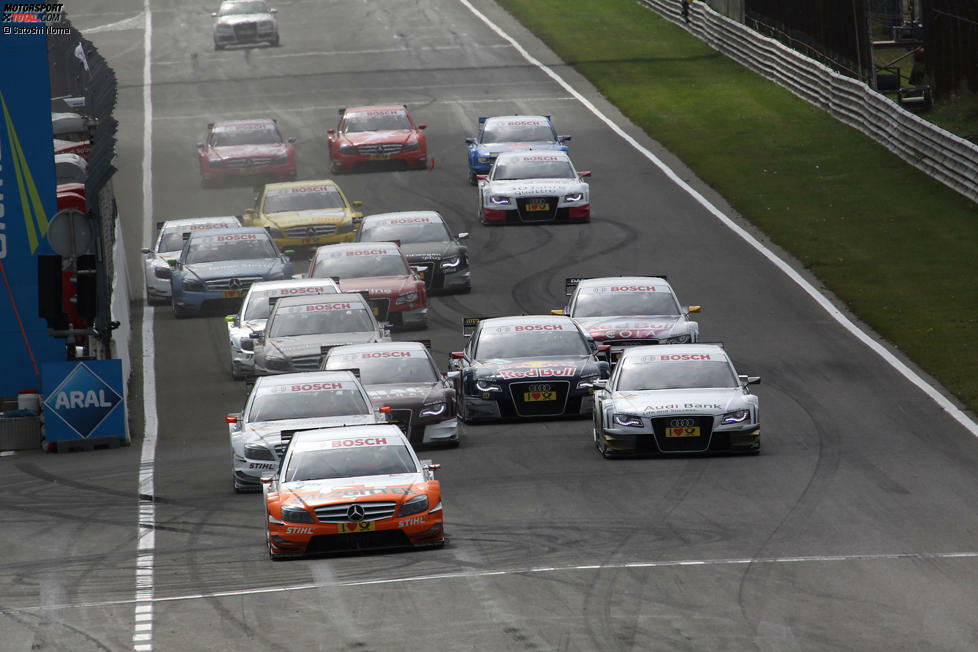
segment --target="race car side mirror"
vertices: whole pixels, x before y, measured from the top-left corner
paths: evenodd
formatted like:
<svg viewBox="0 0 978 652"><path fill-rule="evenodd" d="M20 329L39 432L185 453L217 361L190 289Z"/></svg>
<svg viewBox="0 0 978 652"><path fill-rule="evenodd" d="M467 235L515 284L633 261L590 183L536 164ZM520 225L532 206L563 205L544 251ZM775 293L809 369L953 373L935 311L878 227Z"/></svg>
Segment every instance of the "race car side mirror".
<svg viewBox="0 0 978 652"><path fill-rule="evenodd" d="M476 179L482 181L483 181L487 180L488 176L489 175L483 174L479 175L476 175Z"/></svg>
<svg viewBox="0 0 978 652"><path fill-rule="evenodd" d="M558 141L562 143L564 142L568 142L572 140L572 136L568 135L559 135L558 137Z"/></svg>
<svg viewBox="0 0 978 652"><path fill-rule="evenodd" d="M327 129L327 135L331 136L334 135L335 135L335 129L331 128Z"/></svg>
<svg viewBox="0 0 978 652"><path fill-rule="evenodd" d="M418 130L422 130L426 129L427 124L418 124L417 127Z"/></svg>
<svg viewBox="0 0 978 652"><path fill-rule="evenodd" d="M225 317L225 321L233 324L236 318L236 315L232 314L233 315L226 315Z"/></svg>
<svg viewBox="0 0 978 652"><path fill-rule="evenodd" d="M363 206L363 202L359 200L352 202L353 207L357 207L358 208Z"/></svg>
<svg viewBox="0 0 978 652"><path fill-rule="evenodd" d="M269 11L270 14L276 14L277 12L277 8L270 8Z"/></svg>
<svg viewBox="0 0 978 652"><path fill-rule="evenodd" d="M597 379L592 382L594 389L600 389L604 390L607 389L608 379Z"/></svg>
<svg viewBox="0 0 978 652"><path fill-rule="evenodd" d="M196 145L198 149L203 149L205 148L205 144L201 142L202 143L197 143Z"/></svg>
<svg viewBox="0 0 978 652"><path fill-rule="evenodd" d="M597 350L599 353L603 353L607 354L611 349L610 345L605 344L602 344L598 345Z"/></svg>
<svg viewBox="0 0 978 652"><path fill-rule="evenodd" d="M273 482L274 478L274 476L268 475L265 475L261 476L260 481L263 485L269 485Z"/></svg>
<svg viewBox="0 0 978 652"><path fill-rule="evenodd" d="M474 144L476 143L476 139L473 137L468 137L464 139L467 144Z"/></svg>
<svg viewBox="0 0 978 652"><path fill-rule="evenodd" d="M451 359L463 359L464 357L464 352L460 351L455 351L450 354Z"/></svg>
<svg viewBox="0 0 978 652"><path fill-rule="evenodd" d="M391 412L391 408L388 404L383 406L379 407L378 411L383 414L388 414Z"/></svg>
<svg viewBox="0 0 978 652"><path fill-rule="evenodd" d="M550 312L551 315L555 315L560 316L565 315L564 310L560 309L552 309Z"/></svg>
<svg viewBox="0 0 978 652"><path fill-rule="evenodd" d="M470 233L466 232L462 232L457 235L457 239L460 240L468 239L470 237Z"/></svg>
<svg viewBox="0 0 978 652"><path fill-rule="evenodd" d="M750 385L755 384L760 384L761 382L761 377L755 376L749 376L748 375L746 384Z"/></svg>
<svg viewBox="0 0 978 652"><path fill-rule="evenodd" d="M294 137L289 137L287 140L288 143L293 144L296 142L297 138L293 136Z"/></svg>
<svg viewBox="0 0 978 652"><path fill-rule="evenodd" d="M440 464L431 462L430 460L425 460L423 463L423 467L426 471L433 472L438 470L442 467Z"/></svg>
<svg viewBox="0 0 978 652"><path fill-rule="evenodd" d="M697 313L701 312L701 306L696 305L698 306L689 306L687 310L689 314L690 313Z"/></svg>
<svg viewBox="0 0 978 652"><path fill-rule="evenodd" d="M211 16L216 18L218 16L217 12L213 12L212 11Z"/></svg>
<svg viewBox="0 0 978 652"><path fill-rule="evenodd" d="M140 252L146 255L150 255L153 254L152 250L148 248L142 248Z"/></svg>
<svg viewBox="0 0 978 652"><path fill-rule="evenodd" d="M231 413L226 415L225 419L227 424L234 424L238 423L239 413Z"/></svg>
<svg viewBox="0 0 978 652"><path fill-rule="evenodd" d="M591 177L591 171L579 171L579 176L583 178L584 177Z"/></svg>
<svg viewBox="0 0 978 652"><path fill-rule="evenodd" d="M461 374L456 370L446 372L445 377L446 381L453 382L459 378Z"/></svg>

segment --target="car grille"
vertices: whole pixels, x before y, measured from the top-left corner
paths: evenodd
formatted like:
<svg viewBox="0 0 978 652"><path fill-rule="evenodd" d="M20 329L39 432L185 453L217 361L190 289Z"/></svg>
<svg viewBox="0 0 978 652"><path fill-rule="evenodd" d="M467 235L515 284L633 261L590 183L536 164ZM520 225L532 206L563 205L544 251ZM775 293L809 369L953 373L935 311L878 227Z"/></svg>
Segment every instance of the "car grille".
<svg viewBox="0 0 978 652"><path fill-rule="evenodd" d="M234 168L238 169L256 167L266 167L270 165L271 161L271 157L255 157L251 158L242 158L226 159L224 163L227 168Z"/></svg>
<svg viewBox="0 0 978 652"><path fill-rule="evenodd" d="M542 381L511 383L509 388L517 415L524 417L537 416L556 416L564 413L569 391L569 382L548 380ZM555 394L554 400L542 401L526 401L526 394L541 393L551 392Z"/></svg>
<svg viewBox="0 0 978 652"><path fill-rule="evenodd" d="M412 263L412 266L417 268L425 283L426 287L430 287L434 277L434 272L435 266L431 263Z"/></svg>
<svg viewBox="0 0 978 652"><path fill-rule="evenodd" d="M208 290L218 290L237 289L246 290L254 283L261 281L263 277L257 276L255 277L234 277L218 279L213 279L206 281L206 286ZM239 287L232 287L232 280L239 283Z"/></svg>
<svg viewBox="0 0 978 652"><path fill-rule="evenodd" d="M316 507L315 511L316 517L321 523L347 523L351 521L348 515L348 511L352 505L357 505L365 511L362 521L376 521L391 518L396 510L397 502L357 502L351 503L334 504Z"/></svg>
<svg viewBox="0 0 978 652"><path fill-rule="evenodd" d="M297 238L318 237L329 236L334 234L337 228L336 224L317 224L313 225L306 225L286 228L284 231L285 236L289 238Z"/></svg>
<svg viewBox="0 0 978 652"><path fill-rule="evenodd" d="M257 35L257 23L239 23L234 25L234 32L237 39L254 39Z"/></svg>
<svg viewBox="0 0 978 652"><path fill-rule="evenodd" d="M410 547L411 541L402 530L386 530L382 531L327 535L318 535L311 538L306 550L308 554L371 549Z"/></svg>
<svg viewBox="0 0 978 652"><path fill-rule="evenodd" d="M412 411L408 409L397 409L390 412L389 422L394 424L407 436L409 436L410 428L412 417Z"/></svg>
<svg viewBox="0 0 978 652"><path fill-rule="evenodd" d="M517 212L522 222L534 222L553 221L556 217L558 201L558 197L529 197L517 199ZM530 211L526 210L526 205L535 203L545 203L549 205L549 209L544 211Z"/></svg>
<svg viewBox="0 0 978 652"><path fill-rule="evenodd" d="M378 322L382 322L387 321L390 308L390 299L384 298L373 298L368 300L368 303L371 307Z"/></svg>
<svg viewBox="0 0 978 652"><path fill-rule="evenodd" d="M652 422L654 434L659 448L662 452L678 453L687 452L703 452L709 449L712 432L713 417L709 416L682 416L653 418ZM666 428L690 421L693 425L700 428L700 435L696 437L665 437Z"/></svg>
<svg viewBox="0 0 978 652"><path fill-rule="evenodd" d="M314 355L295 356L291 358L291 364L296 370L301 372L318 371L320 368L322 356L318 353Z"/></svg>
<svg viewBox="0 0 978 652"><path fill-rule="evenodd" d="M381 154L391 154L400 152L402 148L402 145L398 143L380 143L378 144L362 145L357 147L358 153L362 155Z"/></svg>

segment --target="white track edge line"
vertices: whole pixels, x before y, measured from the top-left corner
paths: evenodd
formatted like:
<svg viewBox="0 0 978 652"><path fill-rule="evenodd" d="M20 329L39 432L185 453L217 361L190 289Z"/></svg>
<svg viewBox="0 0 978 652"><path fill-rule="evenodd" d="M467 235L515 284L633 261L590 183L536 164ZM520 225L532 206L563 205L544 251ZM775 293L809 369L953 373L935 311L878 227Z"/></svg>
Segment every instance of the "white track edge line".
<svg viewBox="0 0 978 652"><path fill-rule="evenodd" d="M499 36L511 44L524 59L541 70L574 97L593 114L664 173L672 181L692 197L715 217L771 262L819 304L831 317L910 382L915 385L974 436L978 438L978 423L888 350L857 326L826 297L783 260L721 211L695 189L684 181L660 159L629 135L554 71L534 57L512 37L497 26L467 0L458 0Z"/></svg>

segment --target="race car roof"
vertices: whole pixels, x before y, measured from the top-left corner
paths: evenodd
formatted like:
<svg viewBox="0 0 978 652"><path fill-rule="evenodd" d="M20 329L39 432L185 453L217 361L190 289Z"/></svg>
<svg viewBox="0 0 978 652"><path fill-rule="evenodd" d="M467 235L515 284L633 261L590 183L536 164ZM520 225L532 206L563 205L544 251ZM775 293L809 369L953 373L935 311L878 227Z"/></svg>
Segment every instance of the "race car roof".
<svg viewBox="0 0 978 652"><path fill-rule="evenodd" d="M290 288L302 288L329 287L335 290L335 293L339 293L338 285L330 278L305 278L303 279L292 279L272 281L265 281L252 284L251 289L254 292L260 292L273 291Z"/></svg>
<svg viewBox="0 0 978 652"><path fill-rule="evenodd" d="M269 183L264 186L266 192L273 190L279 190L293 188L302 188L318 186L326 186L338 189L338 185L333 180L302 180L304 181L285 182Z"/></svg>
<svg viewBox="0 0 978 652"><path fill-rule="evenodd" d="M401 212L394 212L371 215L363 218L362 224L371 226L391 224L429 223L444 223L443 217L438 213L434 211L405 211Z"/></svg>
<svg viewBox="0 0 978 652"><path fill-rule="evenodd" d="M552 324L561 325L566 327L577 328L575 323L569 316L541 315L525 315L521 316L512 316L482 319L480 323L483 327L496 326L510 326L534 324Z"/></svg>
<svg viewBox="0 0 978 652"><path fill-rule="evenodd" d="M219 217L206 217L188 218L172 219L159 223L159 228L163 229L176 228L199 225L220 224L226 224L233 228L241 227L241 223L236 216L221 216Z"/></svg>
<svg viewBox="0 0 978 652"><path fill-rule="evenodd" d="M272 387L285 386L300 383L304 384L338 382L351 382L359 384L359 382L351 371L342 370L334 371L321 371L261 376L256 378L255 387L253 391L258 392Z"/></svg>
<svg viewBox="0 0 978 652"><path fill-rule="evenodd" d="M279 298L275 305L281 309L298 305L317 304L355 304L357 309L367 310L369 307L363 295L358 293L341 293L341 294L307 295L285 297Z"/></svg>
<svg viewBox="0 0 978 652"><path fill-rule="evenodd" d="M221 121L213 123L212 129L215 131L226 130L230 131L248 129L248 130L261 129L266 129L273 130L277 127L275 121L271 119L252 119L248 120L239 120Z"/></svg>
<svg viewBox="0 0 978 652"><path fill-rule="evenodd" d="M211 232L210 230L190 231L190 239L213 238L231 238L232 236L255 235L260 235L270 239L268 232L264 228L258 227L241 227L236 225L230 228L221 230L220 232Z"/></svg>
<svg viewBox="0 0 978 652"><path fill-rule="evenodd" d="M363 445L409 445L407 440L399 428L393 424L372 424L364 425L339 427L300 431L295 433L291 445L292 449L315 450L324 447L334 441L351 440L358 440L365 441L374 440L376 443L367 443ZM382 441L376 442L377 438Z"/></svg>
<svg viewBox="0 0 978 652"><path fill-rule="evenodd" d="M504 152L500 154L497 159L497 163L502 163L518 161L523 162L546 161L563 161L570 162L570 158L567 153L559 150L538 151L532 150L527 151L518 151Z"/></svg>
<svg viewBox="0 0 978 652"><path fill-rule="evenodd" d="M347 107L344 114L366 112L390 112L407 113L407 108L403 105L378 105L374 106L369 106Z"/></svg>
<svg viewBox="0 0 978 652"><path fill-rule="evenodd" d="M380 254L402 256L400 250L396 244L392 242L378 241L380 242L344 243L340 243L321 246L317 252L316 256L335 257L346 255L376 255Z"/></svg>
<svg viewBox="0 0 978 652"><path fill-rule="evenodd" d="M615 286L634 286L638 285L655 287L657 289L668 290L672 289L668 282L664 278L652 276L623 276L619 277L604 277L583 279L577 285L581 288L591 288Z"/></svg>
<svg viewBox="0 0 978 652"><path fill-rule="evenodd" d="M415 341L408 341L404 342L382 342L366 344L346 345L331 348L329 354L334 355L395 351L405 351L416 352L424 354L426 351L426 347L424 343Z"/></svg>
<svg viewBox="0 0 978 652"><path fill-rule="evenodd" d="M484 123L489 124L501 122L531 122L550 125L550 119L548 116L538 115L511 115L509 116L495 116L486 118Z"/></svg>
<svg viewBox="0 0 978 652"><path fill-rule="evenodd" d="M721 344L671 344L666 346L658 345L636 346L626 348L618 364L635 363L632 358L641 359L646 356L654 356L655 360L647 360L651 362L658 360L669 361L694 360L729 361L729 357ZM699 356L710 356L705 358Z"/></svg>

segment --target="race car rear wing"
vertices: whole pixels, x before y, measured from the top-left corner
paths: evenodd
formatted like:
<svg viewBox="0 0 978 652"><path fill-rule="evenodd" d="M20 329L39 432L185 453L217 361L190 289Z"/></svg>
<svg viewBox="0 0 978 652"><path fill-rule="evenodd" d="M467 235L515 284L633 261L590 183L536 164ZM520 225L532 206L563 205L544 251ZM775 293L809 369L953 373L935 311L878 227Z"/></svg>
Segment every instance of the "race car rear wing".
<svg viewBox="0 0 978 652"><path fill-rule="evenodd" d="M565 296L570 296L573 294L574 290L581 281L596 278L606 278L604 277L569 277L565 279ZM665 281L667 280L667 276L663 274L649 274L648 277L653 278L660 278Z"/></svg>
<svg viewBox="0 0 978 652"><path fill-rule="evenodd" d="M485 317L462 317L462 334L467 337L472 335L475 329L478 325Z"/></svg>

